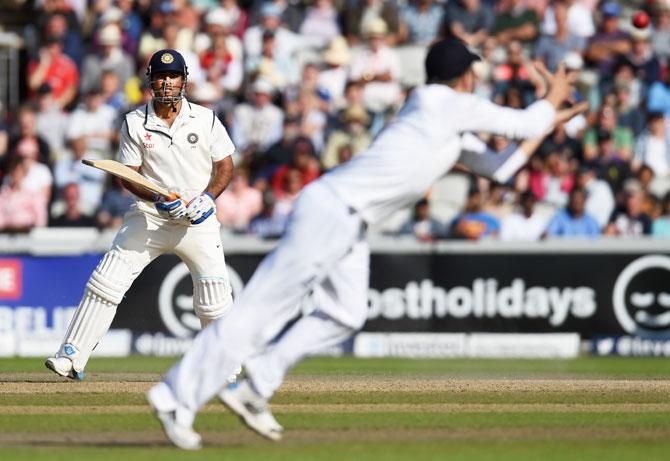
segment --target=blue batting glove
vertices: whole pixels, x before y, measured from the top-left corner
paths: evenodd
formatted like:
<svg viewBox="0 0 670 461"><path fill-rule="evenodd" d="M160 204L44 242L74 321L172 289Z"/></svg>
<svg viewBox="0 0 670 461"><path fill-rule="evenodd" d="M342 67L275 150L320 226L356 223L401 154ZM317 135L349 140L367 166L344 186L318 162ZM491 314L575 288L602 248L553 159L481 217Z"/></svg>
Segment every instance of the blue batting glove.
<svg viewBox="0 0 670 461"><path fill-rule="evenodd" d="M186 216L192 224L196 225L202 223L216 211L216 207L213 196L209 192L204 192L189 202L186 208Z"/></svg>

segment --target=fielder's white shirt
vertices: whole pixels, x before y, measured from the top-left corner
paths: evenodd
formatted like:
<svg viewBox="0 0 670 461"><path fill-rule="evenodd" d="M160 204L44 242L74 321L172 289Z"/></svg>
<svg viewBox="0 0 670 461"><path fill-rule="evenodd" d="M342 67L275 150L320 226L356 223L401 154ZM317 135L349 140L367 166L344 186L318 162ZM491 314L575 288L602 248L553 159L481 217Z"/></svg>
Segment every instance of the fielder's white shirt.
<svg viewBox="0 0 670 461"><path fill-rule="evenodd" d="M170 128L156 115L152 103L140 107L126 114L122 129L119 150L119 161L125 165L141 167L139 172L152 182L180 195L187 201L202 193L209 183L214 162L222 160L233 153L235 148L225 129L212 110L190 102L184 99L179 113ZM137 205L140 210L158 216L153 204L138 199Z"/></svg>
<svg viewBox="0 0 670 461"><path fill-rule="evenodd" d="M411 205L424 195L433 182L447 172L460 159L462 147L462 134L468 132L484 132L497 134L516 139L542 136L552 126L555 116L553 105L544 100L537 101L523 111L499 106L474 94L458 93L445 85L433 84L417 88L411 95L394 120L390 122L368 149L322 177L343 199L350 206L359 212L366 222L374 223L397 210ZM469 162L463 162L467 167Z"/></svg>

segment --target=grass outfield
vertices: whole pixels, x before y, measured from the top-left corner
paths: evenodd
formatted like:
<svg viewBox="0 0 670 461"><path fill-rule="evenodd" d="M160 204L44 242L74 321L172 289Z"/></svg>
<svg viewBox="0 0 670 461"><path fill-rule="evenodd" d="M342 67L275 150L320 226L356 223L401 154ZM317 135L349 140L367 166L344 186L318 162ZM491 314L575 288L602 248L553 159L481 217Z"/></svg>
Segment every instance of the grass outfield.
<svg viewBox="0 0 670 461"><path fill-rule="evenodd" d="M272 403L273 412L286 429L285 441L269 443L244 428L235 417L213 400L197 418L195 428L203 434L206 448L199 452L184 452L169 446L144 400L144 393L176 359L136 357L125 359L92 359L85 383L60 380L43 368L41 359L0 359L0 460L185 460L403 460L561 460L670 460L670 359L581 358L576 360L427 360L324 358L308 359L294 370Z"/></svg>

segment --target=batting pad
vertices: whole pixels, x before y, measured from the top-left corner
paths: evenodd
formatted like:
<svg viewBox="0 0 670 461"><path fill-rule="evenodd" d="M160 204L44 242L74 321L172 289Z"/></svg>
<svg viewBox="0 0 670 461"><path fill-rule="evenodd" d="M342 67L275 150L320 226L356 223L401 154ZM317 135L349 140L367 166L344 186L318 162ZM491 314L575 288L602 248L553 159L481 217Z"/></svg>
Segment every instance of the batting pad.
<svg viewBox="0 0 670 461"><path fill-rule="evenodd" d="M226 279L219 277L200 277L194 281L194 292L193 303L195 312L198 317L205 324L224 315L232 304L232 297L230 285Z"/></svg>

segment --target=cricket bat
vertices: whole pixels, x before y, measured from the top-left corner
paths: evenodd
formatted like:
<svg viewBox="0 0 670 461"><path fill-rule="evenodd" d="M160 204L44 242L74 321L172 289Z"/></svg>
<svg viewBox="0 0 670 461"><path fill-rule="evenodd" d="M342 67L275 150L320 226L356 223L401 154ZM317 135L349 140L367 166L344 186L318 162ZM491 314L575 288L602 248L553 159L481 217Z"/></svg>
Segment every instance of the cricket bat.
<svg viewBox="0 0 670 461"><path fill-rule="evenodd" d="M174 199L177 195L153 183L139 173L117 161L105 159L98 160L82 159L82 163L107 172L124 180L138 185L158 194L170 199Z"/></svg>

